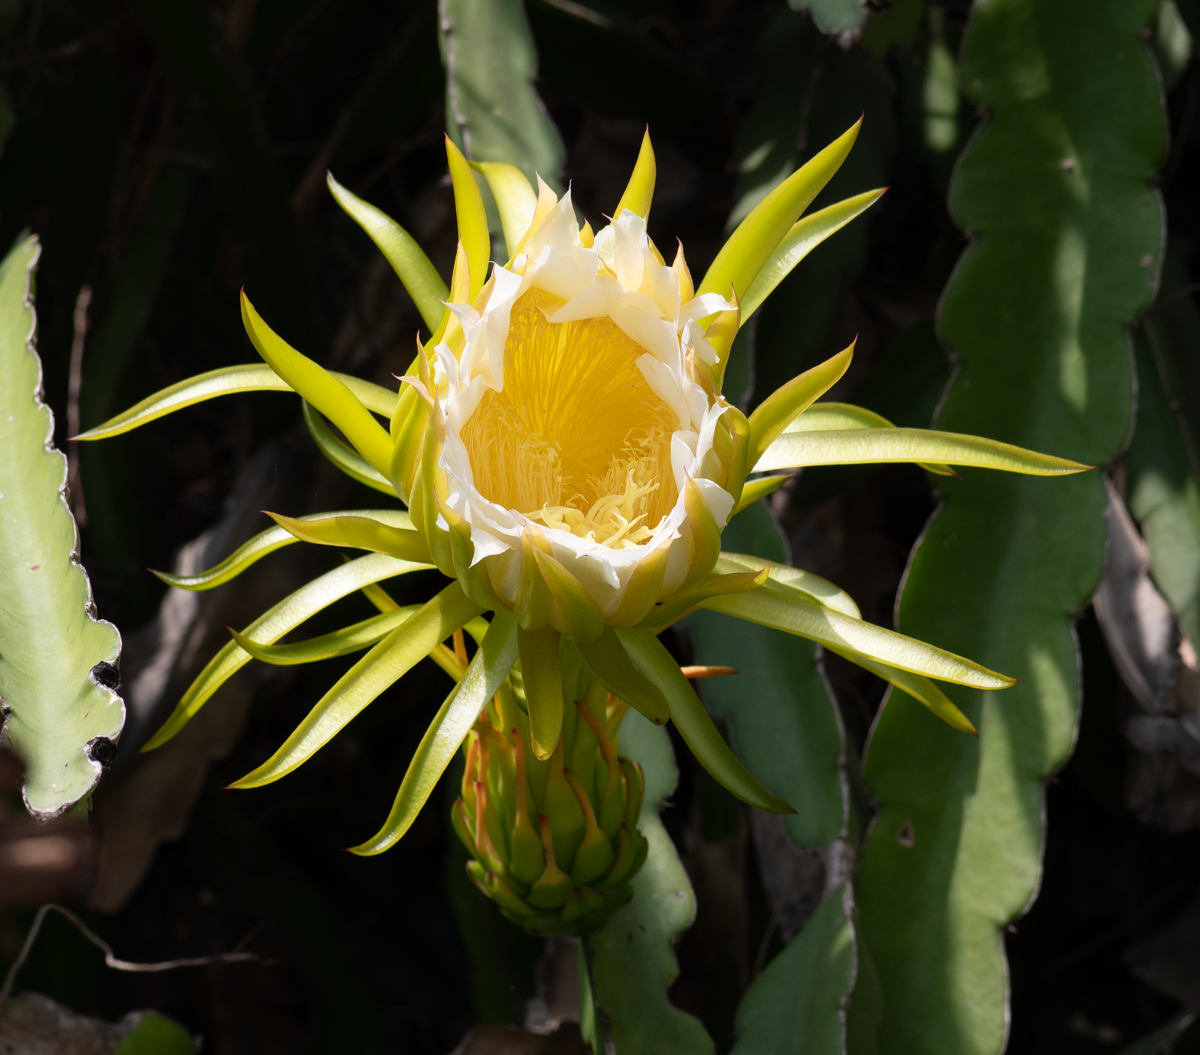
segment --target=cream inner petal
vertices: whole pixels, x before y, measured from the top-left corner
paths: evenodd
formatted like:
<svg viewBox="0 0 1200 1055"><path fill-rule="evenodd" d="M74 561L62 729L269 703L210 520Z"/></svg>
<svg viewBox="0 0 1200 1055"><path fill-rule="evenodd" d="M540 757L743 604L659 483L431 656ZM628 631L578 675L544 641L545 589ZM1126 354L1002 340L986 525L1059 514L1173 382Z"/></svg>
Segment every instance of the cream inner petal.
<svg viewBox="0 0 1200 1055"><path fill-rule="evenodd" d="M679 416L648 383L638 362L647 352L607 317L552 323L546 319L563 301L539 289L530 289L514 303L504 353L502 392L488 387L461 432L479 494L489 500L552 527L613 547L623 548L646 542L678 498L671 456L672 437L680 425Z"/></svg>

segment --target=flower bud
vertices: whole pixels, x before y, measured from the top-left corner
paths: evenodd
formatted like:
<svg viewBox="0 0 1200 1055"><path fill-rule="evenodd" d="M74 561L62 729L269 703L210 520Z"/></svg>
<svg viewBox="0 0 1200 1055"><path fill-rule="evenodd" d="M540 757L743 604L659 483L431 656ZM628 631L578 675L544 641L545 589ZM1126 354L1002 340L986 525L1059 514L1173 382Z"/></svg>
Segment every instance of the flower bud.
<svg viewBox="0 0 1200 1055"><path fill-rule="evenodd" d="M466 867L471 878L499 907L506 916L535 934L546 935L560 931L578 937L598 928L632 897L631 879L644 863L649 846L636 826L644 790L641 766L620 757L616 731L628 707L592 680L575 687L582 698L566 708L562 735L550 758L540 761L533 753L520 671L516 670L476 722L465 743L466 761L461 794L452 809L452 825L473 858Z"/></svg>

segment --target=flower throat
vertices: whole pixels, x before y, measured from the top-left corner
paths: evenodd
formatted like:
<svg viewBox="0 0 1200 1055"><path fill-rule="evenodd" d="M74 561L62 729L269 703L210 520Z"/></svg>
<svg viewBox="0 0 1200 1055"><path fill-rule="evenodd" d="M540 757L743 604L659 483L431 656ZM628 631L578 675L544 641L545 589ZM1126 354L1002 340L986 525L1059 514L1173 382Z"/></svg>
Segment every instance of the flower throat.
<svg viewBox="0 0 1200 1055"><path fill-rule="evenodd" d="M619 549L646 541L678 497L669 456L672 433L679 427L675 414L647 383L636 362L647 351L606 318L550 324L543 310L552 311L562 302L536 288L525 293L513 306L505 349L503 392L488 389L462 432L478 490L492 502L523 513L540 522Z"/></svg>

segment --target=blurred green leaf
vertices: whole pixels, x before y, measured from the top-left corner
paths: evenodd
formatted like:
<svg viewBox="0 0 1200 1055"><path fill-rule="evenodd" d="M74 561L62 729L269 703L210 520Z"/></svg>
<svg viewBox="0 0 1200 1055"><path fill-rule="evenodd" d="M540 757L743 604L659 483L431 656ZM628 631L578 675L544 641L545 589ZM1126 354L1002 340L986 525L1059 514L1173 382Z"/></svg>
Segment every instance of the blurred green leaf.
<svg viewBox="0 0 1200 1055"><path fill-rule="evenodd" d="M925 0L895 0L883 15L868 22L862 36L862 46L868 53L881 58L892 48L907 49L915 42L921 23L921 17L925 10Z"/></svg>
<svg viewBox="0 0 1200 1055"><path fill-rule="evenodd" d="M861 28L866 19L866 6L859 0L789 0L789 5L795 9L809 11L815 23L823 32L832 35L838 35L855 32Z"/></svg>
<svg viewBox="0 0 1200 1055"><path fill-rule="evenodd" d="M1044 833L1042 783L1070 754L1077 716L1078 670L1071 620L1095 588L1103 564L1106 495L1099 472L1044 481L998 474L939 482L947 498L911 559L898 613L903 630L1021 677L1020 685L994 697L953 689L951 696L981 731L978 742L940 725L908 696L891 692L866 750L865 778L881 809L865 843L857 887L864 932L880 975L885 1013L879 1047L885 1053L996 1055L1006 1042L1008 980L999 930L1024 910L1037 889ZM1161 201L1151 184L1165 151L1165 125L1156 76L1140 37L1155 9L1151 0L1080 4L1071 0L989 0L974 8L962 52L963 90L991 115L959 162L951 202L956 215L974 238L944 296L939 330L962 365L937 423L944 429L987 435L1102 465L1118 454L1128 433L1133 394L1125 327L1146 306L1153 292L1163 226Z"/></svg>
<svg viewBox="0 0 1200 1055"><path fill-rule="evenodd" d="M1165 86L1168 90L1172 89L1182 75L1192 57L1193 49L1193 40L1183 16L1174 0L1160 0L1155 22L1153 42L1155 56L1162 74Z"/></svg>
<svg viewBox="0 0 1200 1055"><path fill-rule="evenodd" d="M53 416L42 400L42 366L35 349L34 278L40 247L36 237L25 234L0 265L0 698L3 702L3 739L9 740L26 765L24 800L34 815L55 816L71 808L95 787L126 719L123 701L114 691L122 639L113 624L96 619L88 577L79 561L77 528L66 502L67 462L53 446Z"/></svg>
<svg viewBox="0 0 1200 1055"><path fill-rule="evenodd" d="M737 201L727 221L728 230L735 228L768 193L793 171L800 143L804 136L819 69L819 56L825 43L808 18L794 11L777 12L764 26L756 50L756 82L751 110L739 127L734 149L738 157Z"/></svg>
<svg viewBox="0 0 1200 1055"><path fill-rule="evenodd" d="M152 1013L147 1013L132 1031L124 1037L113 1055L192 1055L196 1050L188 1033L177 1023Z"/></svg>
<svg viewBox="0 0 1200 1055"><path fill-rule="evenodd" d="M752 341L754 348L753 390L748 400L750 408L805 369L826 358L854 337L854 331L834 334L834 326L847 289L862 270L872 221L887 202L887 196L881 204L834 236L799 263L758 312ZM802 137L801 163L862 115L863 122L857 142L841 168L809 208L814 211L890 182L888 159L896 144L891 98L893 89L887 67L857 52L827 46L822 55L821 66Z"/></svg>
<svg viewBox="0 0 1200 1055"><path fill-rule="evenodd" d="M522 0L439 0L439 35L446 72L446 124L454 141L472 160L506 162L517 166L532 183L536 174L559 192L564 146L533 85L537 72L537 57Z"/></svg>
<svg viewBox="0 0 1200 1055"><path fill-rule="evenodd" d="M610 918L603 928L584 939L590 966L591 987L597 1006L610 1020L612 1042L620 1055L709 1055L715 1048L699 1020L671 1005L667 990L680 971L672 947L674 937L690 926L695 916L695 899L690 882L671 840L658 815L663 801L675 789L678 774L667 732L631 709L621 725L619 736L621 754L640 764L645 777L645 792L638 826L649 842L649 854L645 864L633 881L633 901Z"/></svg>
<svg viewBox="0 0 1200 1055"><path fill-rule="evenodd" d="M827 895L800 932L764 970L745 993L737 1014L734 1055L844 1055L843 1004L855 982L856 960L847 888L841 887Z"/></svg>
<svg viewBox="0 0 1200 1055"><path fill-rule="evenodd" d="M1151 575L1178 617L1192 642L1200 642L1200 491L1178 421L1165 392L1150 340L1157 339L1157 330L1149 320L1134 334L1138 389L1137 427L1127 455L1127 501L1131 512L1140 523L1151 553Z"/></svg>

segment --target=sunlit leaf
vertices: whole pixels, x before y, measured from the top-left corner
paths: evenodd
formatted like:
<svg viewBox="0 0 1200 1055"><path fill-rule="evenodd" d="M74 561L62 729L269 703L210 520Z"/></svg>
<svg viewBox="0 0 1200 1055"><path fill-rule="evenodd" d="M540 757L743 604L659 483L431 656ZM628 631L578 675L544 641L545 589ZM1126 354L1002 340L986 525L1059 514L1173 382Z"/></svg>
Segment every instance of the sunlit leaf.
<svg viewBox="0 0 1200 1055"><path fill-rule="evenodd" d="M736 290L739 296L751 287L757 276L803 212L842 164L854 143L861 125L861 118L850 129L806 163L771 192L742 222L722 247L698 288L699 293L714 292L727 297Z"/></svg>
<svg viewBox="0 0 1200 1055"><path fill-rule="evenodd" d="M1003 689L1013 684L1013 680L973 662L917 640L848 616L802 596L797 589L791 597L767 588L744 594L718 596L702 602L701 606L794 634L914 673L979 689Z"/></svg>
<svg viewBox="0 0 1200 1055"><path fill-rule="evenodd" d="M454 194L459 240L465 253L469 271L469 286L466 297L452 293L453 300L470 302L484 285L490 254L490 242L486 213L478 183L467 159L448 136L445 142Z"/></svg>
<svg viewBox="0 0 1200 1055"><path fill-rule="evenodd" d="M472 167L484 175L498 208L507 249L510 258L516 254L517 247L528 230L533 219L537 204L537 193L531 184L515 165L497 161L471 162Z"/></svg>
<svg viewBox="0 0 1200 1055"><path fill-rule="evenodd" d="M318 447L328 460L349 477L379 492L398 497L391 483L354 450L339 439L320 414L305 401L301 405L306 426Z"/></svg>
<svg viewBox="0 0 1200 1055"><path fill-rule="evenodd" d="M782 595L787 596L786 590L797 590L823 605L856 619L861 618L860 610L849 594L834 584L810 572L783 564L766 561L762 558L750 555L722 551L714 570L724 574L744 570L757 570L768 564L769 584L785 588Z"/></svg>
<svg viewBox="0 0 1200 1055"><path fill-rule="evenodd" d="M380 210L359 198L335 180L332 174L326 174L329 188L339 205L361 226L387 259L405 287L430 331L436 331L446 309L442 302L448 297L448 288L418 243L402 227Z"/></svg>
<svg viewBox="0 0 1200 1055"><path fill-rule="evenodd" d="M191 575L177 575L161 572L153 573L170 585L189 590L208 590L228 582L263 557L281 548L300 541L294 534L279 526L275 526L251 538L226 558L207 570ZM358 509L312 514L297 519L301 522L351 515L371 518L398 529L412 529L412 523L408 513L399 509Z"/></svg>
<svg viewBox="0 0 1200 1055"><path fill-rule="evenodd" d="M862 428L896 428L892 421L873 411L855 405L832 402L816 402L803 413L791 421L782 435L821 431L838 431ZM953 470L947 465L936 463L919 463L925 469L938 475L954 475Z"/></svg>
<svg viewBox="0 0 1200 1055"><path fill-rule="evenodd" d="M424 536L412 528L396 527L356 511L352 513L321 517L292 518L268 512L278 525L300 540L315 544L366 550L383 553L405 560L426 563L432 562Z"/></svg>
<svg viewBox="0 0 1200 1055"><path fill-rule="evenodd" d="M380 554L368 554L318 577L274 606L247 627L242 633L261 643L272 643L332 603L374 582L430 567L403 561ZM142 750L151 750L172 738L194 715L220 686L252 658L231 640L209 662L189 687L168 719Z"/></svg>
<svg viewBox="0 0 1200 1055"><path fill-rule="evenodd" d="M672 722L692 752L710 774L734 795L751 805L773 813L790 813L795 811L786 801L768 791L731 751L676 662L657 638L643 629L616 630L618 638L642 673L654 683L667 699Z"/></svg>
<svg viewBox="0 0 1200 1055"><path fill-rule="evenodd" d="M786 432L772 443L755 465L755 471L823 465L902 462L941 463L1044 476L1071 474L1087 470L1090 466L982 437L919 429L883 428L828 431Z"/></svg>
<svg viewBox="0 0 1200 1055"><path fill-rule="evenodd" d="M844 375L853 357L854 344L797 376L776 390L759 404L749 417L751 436L748 463L755 472L767 471L759 465L766 460L764 456L784 434L788 425L803 413Z"/></svg>
<svg viewBox="0 0 1200 1055"><path fill-rule="evenodd" d="M754 313L787 275L814 249L826 239L864 212L886 192L882 188L861 194L820 210L796 222L764 264L740 301L742 325Z"/></svg>
<svg viewBox="0 0 1200 1055"><path fill-rule="evenodd" d="M413 615L422 606L412 605L380 614L330 633L286 645L258 644L246 635L231 630L234 641L255 659L274 665L293 665L309 663L352 653L372 646Z"/></svg>
<svg viewBox="0 0 1200 1055"><path fill-rule="evenodd" d="M480 612L480 608L467 598L455 581L444 589L369 651L326 693L284 743L268 760L231 786L239 788L252 788L273 782L303 764L365 707L453 633Z"/></svg>
<svg viewBox="0 0 1200 1055"><path fill-rule="evenodd" d="M830 651L867 670L918 700L934 714L953 728L974 735L978 735L975 727L934 682L925 677L895 668L858 654L826 645Z"/></svg>
<svg viewBox="0 0 1200 1055"><path fill-rule="evenodd" d="M95 440L119 435L197 403L220 396L256 391L293 392L292 388L270 366L263 364L246 364L209 371L167 387L76 438L83 440ZM340 381L372 412L389 418L396 404L397 394L375 384L347 375L334 372L332 376Z"/></svg>
<svg viewBox="0 0 1200 1055"><path fill-rule="evenodd" d="M738 514L757 501L768 496L776 491L790 479L789 474L766 476L749 480L745 484L738 502L730 516Z"/></svg>
<svg viewBox="0 0 1200 1055"><path fill-rule="evenodd" d="M515 618L506 610L500 610L495 615L462 679L441 706L419 744L385 823L377 834L351 851L357 854L371 855L383 852L403 836L419 813L480 712L496 692L517 659L517 627Z"/></svg>
<svg viewBox="0 0 1200 1055"><path fill-rule="evenodd" d="M382 474L386 475L391 464L392 445L388 434L347 386L318 364L290 346L272 330L255 310L243 290L241 297L242 319L247 333L256 349L272 369L287 381L296 392L337 425L364 458Z"/></svg>
<svg viewBox="0 0 1200 1055"><path fill-rule="evenodd" d="M657 167L648 127L644 134L634 168L624 192L612 215L614 219L620 216L623 211L628 210L644 218L648 215L652 202L656 180Z"/></svg>

